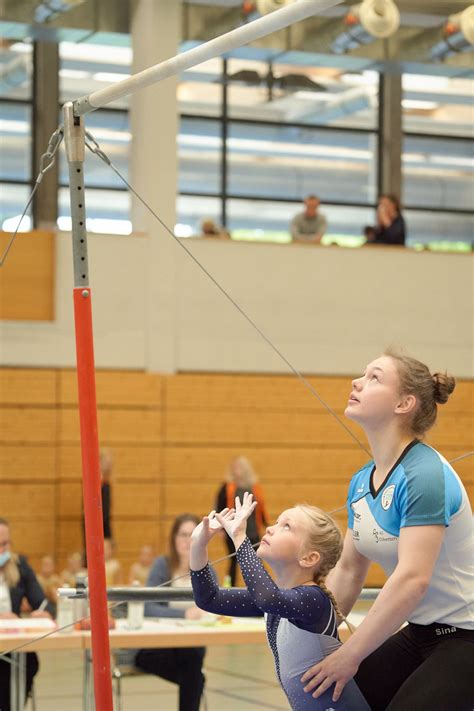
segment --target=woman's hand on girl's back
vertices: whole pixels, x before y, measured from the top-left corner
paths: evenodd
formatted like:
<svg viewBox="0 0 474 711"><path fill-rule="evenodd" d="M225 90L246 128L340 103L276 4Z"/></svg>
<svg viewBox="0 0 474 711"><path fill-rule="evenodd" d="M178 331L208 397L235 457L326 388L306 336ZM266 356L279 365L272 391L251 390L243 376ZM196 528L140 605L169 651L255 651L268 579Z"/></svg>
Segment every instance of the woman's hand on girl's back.
<svg viewBox="0 0 474 711"><path fill-rule="evenodd" d="M227 533L232 539L237 548L244 539L246 535L247 521L256 507L258 502L253 501L253 495L248 492L244 492L242 504L238 496L235 499L235 513L232 509L232 515L221 513L215 515Z"/></svg>

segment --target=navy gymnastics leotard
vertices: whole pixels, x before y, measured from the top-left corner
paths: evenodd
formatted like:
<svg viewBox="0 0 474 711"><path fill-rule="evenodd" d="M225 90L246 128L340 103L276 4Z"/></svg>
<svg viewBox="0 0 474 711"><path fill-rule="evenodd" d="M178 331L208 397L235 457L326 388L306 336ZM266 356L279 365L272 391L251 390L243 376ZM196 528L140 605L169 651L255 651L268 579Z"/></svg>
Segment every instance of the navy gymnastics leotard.
<svg viewBox="0 0 474 711"><path fill-rule="evenodd" d="M337 630L336 614L329 598L317 585L303 585L290 589L280 589L268 574L247 538L237 550L237 558L247 587L240 590L219 589L208 565L200 571L190 571L196 604L202 609L218 614L247 617L258 617L265 616L268 641L274 657L277 676L293 711L370 711L369 707L354 681L349 681L337 703L332 701L333 686L317 699L304 692L304 686L300 680L306 670L323 659L340 646Z"/></svg>

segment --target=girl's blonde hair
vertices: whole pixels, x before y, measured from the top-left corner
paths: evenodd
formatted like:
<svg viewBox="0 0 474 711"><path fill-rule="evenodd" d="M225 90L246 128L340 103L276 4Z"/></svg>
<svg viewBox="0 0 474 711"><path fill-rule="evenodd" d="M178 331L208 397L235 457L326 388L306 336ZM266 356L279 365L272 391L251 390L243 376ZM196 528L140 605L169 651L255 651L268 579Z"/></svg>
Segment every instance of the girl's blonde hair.
<svg viewBox="0 0 474 711"><path fill-rule="evenodd" d="M427 366L418 360L405 355L395 348L390 347L383 354L393 359L397 368L402 393L415 395L417 402L410 424L411 430L416 436L421 437L434 425L437 417L437 404L445 404L455 388L455 379L446 373L437 373L431 374Z"/></svg>
<svg viewBox="0 0 474 711"><path fill-rule="evenodd" d="M257 483L258 479L256 474L249 460L244 456L241 455L236 457L231 461L227 471L226 478L227 482L232 483L234 480L233 467L234 463L240 465L242 471L245 479L244 488L248 487L250 488Z"/></svg>
<svg viewBox="0 0 474 711"><path fill-rule="evenodd" d="M18 556L12 552L10 558L3 568L3 572L5 577L6 584L10 589L16 586L20 580L19 561ZM6 519L0 517L0 524L10 529L9 523Z"/></svg>
<svg viewBox="0 0 474 711"><path fill-rule="evenodd" d="M320 555L320 562L314 573L313 580L331 600L338 617L345 619L340 611L335 597L325 584L326 577L330 571L336 564L341 556L343 545L343 539L342 534L335 520L328 514L317 507L306 504L298 504L294 507L303 512L306 516L309 522L305 547L311 550L316 550Z"/></svg>

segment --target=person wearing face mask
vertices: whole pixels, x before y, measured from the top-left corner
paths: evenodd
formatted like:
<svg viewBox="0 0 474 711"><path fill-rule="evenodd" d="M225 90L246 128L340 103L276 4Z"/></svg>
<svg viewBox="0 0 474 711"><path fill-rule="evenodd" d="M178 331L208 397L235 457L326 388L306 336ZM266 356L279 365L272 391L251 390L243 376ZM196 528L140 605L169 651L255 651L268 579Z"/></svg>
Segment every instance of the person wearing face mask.
<svg viewBox="0 0 474 711"><path fill-rule="evenodd" d="M16 554L11 550L10 527L6 519L0 517L0 619L19 618L22 601L25 597L32 609L31 617L51 617L53 611L49 602L43 610L45 602L45 595L32 569L24 556ZM10 662L0 658L0 711L10 711ZM28 696L31 690L34 677L38 671L39 667L37 655L33 653L26 653L26 695Z"/></svg>

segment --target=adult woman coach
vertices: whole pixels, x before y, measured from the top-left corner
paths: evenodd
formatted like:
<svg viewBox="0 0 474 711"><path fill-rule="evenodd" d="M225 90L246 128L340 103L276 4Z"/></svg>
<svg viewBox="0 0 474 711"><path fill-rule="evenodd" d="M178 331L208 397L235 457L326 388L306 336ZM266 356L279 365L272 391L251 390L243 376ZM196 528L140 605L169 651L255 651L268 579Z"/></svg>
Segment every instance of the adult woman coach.
<svg viewBox="0 0 474 711"><path fill-rule="evenodd" d="M353 476L348 495L349 524L341 559L326 581L344 614L348 614L361 590L371 561L379 562L389 576L371 610L359 628L339 650L309 670L302 678L306 691L317 697L334 684L333 700L337 700L346 682L353 676L373 711L434 711L473 711L474 697L471 674L474 667L474 623L472 513L465 489L453 469L439 453L419 440L436 420L437 404L446 402L455 385L454 378L439 373L431 375L427 367L416 360L389 351L368 365L363 377L355 379L345 415L363 426L370 444L374 459ZM408 625L397 631L407 619Z"/></svg>

